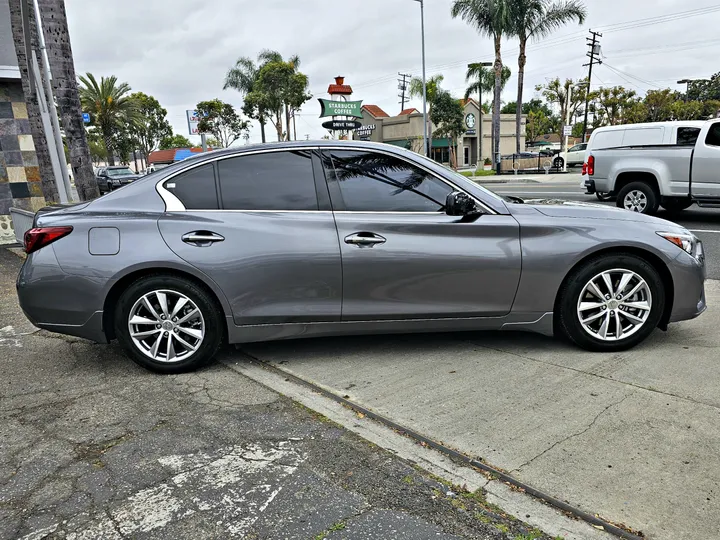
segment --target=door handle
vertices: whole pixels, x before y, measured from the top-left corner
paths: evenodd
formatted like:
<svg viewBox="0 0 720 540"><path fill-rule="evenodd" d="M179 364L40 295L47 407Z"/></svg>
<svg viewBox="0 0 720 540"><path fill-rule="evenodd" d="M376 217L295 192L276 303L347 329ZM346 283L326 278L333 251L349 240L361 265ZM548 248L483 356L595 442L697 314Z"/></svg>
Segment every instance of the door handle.
<svg viewBox="0 0 720 540"><path fill-rule="evenodd" d="M362 232L349 235L344 240L346 244L354 245L360 247L371 247L377 244L382 244L386 242L385 238L379 235L372 233Z"/></svg>
<svg viewBox="0 0 720 540"><path fill-rule="evenodd" d="M186 243L190 244L203 245L209 245L216 242L220 242L224 241L224 237L218 234L208 231L196 231L187 233L182 236L182 240Z"/></svg>

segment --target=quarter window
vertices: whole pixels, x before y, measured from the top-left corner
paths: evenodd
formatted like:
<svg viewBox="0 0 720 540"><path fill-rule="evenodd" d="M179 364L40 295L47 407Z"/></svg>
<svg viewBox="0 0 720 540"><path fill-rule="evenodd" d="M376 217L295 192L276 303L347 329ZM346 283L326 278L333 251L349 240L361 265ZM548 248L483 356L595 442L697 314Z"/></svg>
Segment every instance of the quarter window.
<svg viewBox="0 0 720 540"><path fill-rule="evenodd" d="M176 196L188 210L207 210L218 209L218 200L212 163L194 168L186 172L180 174L168 180L165 184L165 188Z"/></svg>
<svg viewBox="0 0 720 540"><path fill-rule="evenodd" d="M715 146L720 146L720 122L714 122L710 127L705 141L706 145Z"/></svg>
<svg viewBox="0 0 720 540"><path fill-rule="evenodd" d="M699 136L701 130L700 128L680 127L677 133L677 145L686 146L694 146L696 143Z"/></svg>
<svg viewBox="0 0 720 540"><path fill-rule="evenodd" d="M422 169L396 157L384 154L359 151L330 151L325 154L324 162L330 179L336 181L345 210L350 211L377 212L440 212L444 210L447 195L453 191L451 187Z"/></svg>
<svg viewBox="0 0 720 540"><path fill-rule="evenodd" d="M220 186L223 208L237 210L272 210L285 211L318 210L318 204L313 173L311 151L293 151L271 152L236 157L219 161L218 167Z"/></svg>

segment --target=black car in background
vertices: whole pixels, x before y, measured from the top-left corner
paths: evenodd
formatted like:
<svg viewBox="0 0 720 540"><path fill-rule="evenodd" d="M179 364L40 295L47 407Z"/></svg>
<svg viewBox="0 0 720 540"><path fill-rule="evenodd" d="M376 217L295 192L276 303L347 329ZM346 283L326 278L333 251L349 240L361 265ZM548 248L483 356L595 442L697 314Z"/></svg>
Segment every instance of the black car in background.
<svg viewBox="0 0 720 540"><path fill-rule="evenodd" d="M127 166L109 166L98 168L96 175L96 180L100 193L103 194L131 183L135 180L143 177L135 173Z"/></svg>

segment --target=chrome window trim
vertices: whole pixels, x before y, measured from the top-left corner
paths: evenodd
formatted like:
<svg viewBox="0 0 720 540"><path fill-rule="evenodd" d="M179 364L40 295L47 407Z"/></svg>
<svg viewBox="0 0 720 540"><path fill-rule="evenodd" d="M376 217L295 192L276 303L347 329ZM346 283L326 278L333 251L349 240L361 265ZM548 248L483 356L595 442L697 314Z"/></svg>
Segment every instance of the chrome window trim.
<svg viewBox="0 0 720 540"><path fill-rule="evenodd" d="M369 149L359 145L349 145L327 146L308 145L277 148L266 148L229 155L217 156L198 162L159 180L156 184L156 190L165 203L167 212L184 212L188 211L180 200L171 192L166 189L164 184L172 179L193 169L201 166L216 163L223 160L259 154L288 151L319 150L335 150L376 152L408 161L414 166L418 167L455 190L463 192L473 199L487 214L498 214L498 212L488 206L470 193L468 193L459 186L442 177L424 165L407 160L404 156L382 149L373 148ZM329 211L299 210L207 209L194 209L190 211L229 212L271 212L276 213L280 212L311 213L327 212ZM409 215L414 214L445 214L441 212L423 212L339 211L338 213L387 214Z"/></svg>

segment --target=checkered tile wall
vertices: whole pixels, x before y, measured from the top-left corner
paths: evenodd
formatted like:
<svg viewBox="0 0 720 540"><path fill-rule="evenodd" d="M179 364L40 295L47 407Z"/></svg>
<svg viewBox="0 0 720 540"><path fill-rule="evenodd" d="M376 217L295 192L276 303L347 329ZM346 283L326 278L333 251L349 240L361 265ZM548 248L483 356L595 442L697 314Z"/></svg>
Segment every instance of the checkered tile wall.
<svg viewBox="0 0 720 540"><path fill-rule="evenodd" d="M0 216L8 215L10 206L33 211L45 205L41 188L39 168L21 85L19 81L0 81Z"/></svg>

